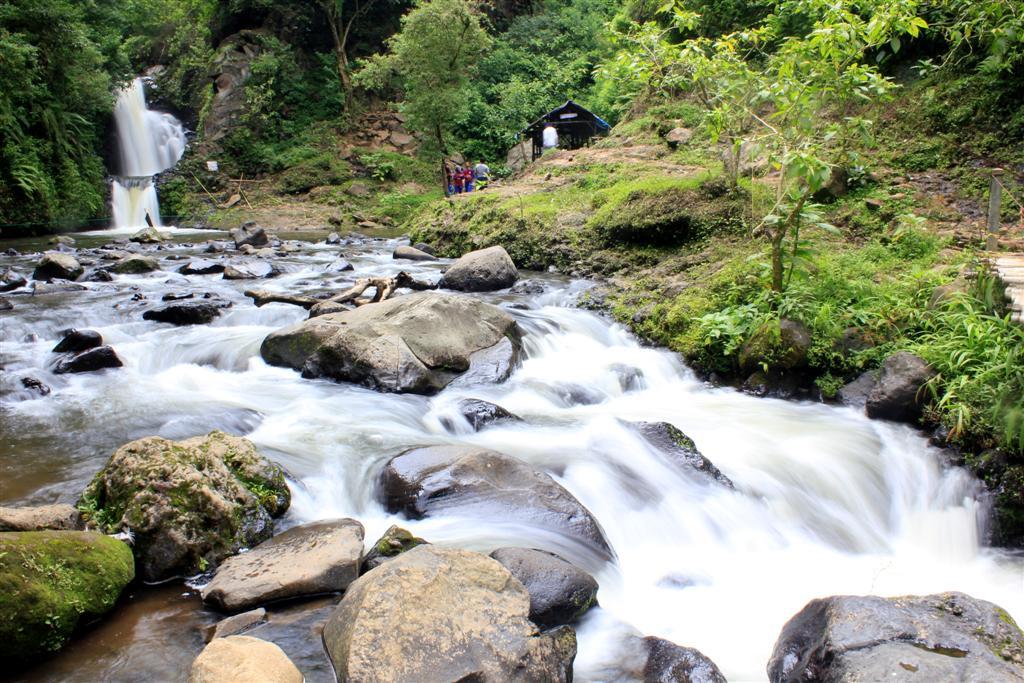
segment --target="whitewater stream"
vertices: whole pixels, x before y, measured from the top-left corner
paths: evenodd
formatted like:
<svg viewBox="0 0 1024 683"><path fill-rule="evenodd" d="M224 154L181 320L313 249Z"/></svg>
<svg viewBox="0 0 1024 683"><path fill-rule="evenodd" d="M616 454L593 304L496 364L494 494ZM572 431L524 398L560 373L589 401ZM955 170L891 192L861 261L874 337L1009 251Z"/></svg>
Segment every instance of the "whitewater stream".
<svg viewBox="0 0 1024 683"><path fill-rule="evenodd" d="M241 291L255 284L172 272L203 247L176 245L156 251L164 271L87 284L85 291L7 295L16 308L3 314L0 336L0 504L72 503L118 445L152 434L178 439L218 429L244 435L290 472L294 504L279 527L345 515L365 524L367 544L396 522L432 542L485 551L508 545L536 546L561 553L594 573L600 584L599 605L578 626L577 681L622 681L623 643L629 634L655 635L700 650L717 663L730 681L763 681L772 646L784 623L812 598L838 594L916 595L955 589L996 603L1024 620L1024 559L979 546L986 515L979 484L964 471L945 466L943 453L910 427L869 420L855 409L756 398L703 384L672 353L643 346L622 327L572 304L589 284L550 274L522 274L544 292L483 294L483 299L508 308L525 331L526 360L504 385L452 388L432 397L376 393L356 386L303 379L294 371L265 365L257 351L267 333L305 318L305 310L278 303L256 309ZM373 497L373 482L388 458L413 445L468 443L508 453L547 471L595 514L617 558L602 564L571 543L539 528L452 517L412 521L386 513ZM217 620L181 583L157 588L136 588L112 614L50 661L20 675L19 681L181 681L202 643L197 627ZM337 289L359 276L407 271L420 278L436 278L444 264L392 261L393 240L373 240L341 247L309 243L299 252L276 260L285 273L255 286L284 292ZM97 329L125 362L120 370L57 376L48 371L61 330L71 327ZM669 421L690 436L704 455L735 483L735 492L675 464L625 423ZM144 321L141 314L168 293L212 292L235 303L214 324L184 328ZM456 410L457 400L469 397L495 402L525 420L473 432ZM331 680L311 630L301 630L313 655L293 655L311 683ZM13 267L27 275L38 256L0 256L0 268ZM44 398L21 386L28 375L53 388ZM330 272L330 264L343 255L355 266L355 273ZM302 624L302 612L291 606L290 617Z"/></svg>

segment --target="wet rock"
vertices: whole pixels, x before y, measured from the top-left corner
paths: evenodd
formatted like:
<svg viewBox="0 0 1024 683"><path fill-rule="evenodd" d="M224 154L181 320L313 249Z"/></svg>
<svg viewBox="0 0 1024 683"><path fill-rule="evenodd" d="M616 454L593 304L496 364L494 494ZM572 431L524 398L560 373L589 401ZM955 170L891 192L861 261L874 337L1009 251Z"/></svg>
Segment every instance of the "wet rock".
<svg viewBox="0 0 1024 683"><path fill-rule="evenodd" d="M123 542L97 533L77 531L0 532L0 661L27 661L54 652L63 646L80 623L87 623L101 617L113 607L123 589L135 577L131 550Z"/></svg>
<svg viewBox="0 0 1024 683"><path fill-rule="evenodd" d="M80 512L75 507L65 504L56 504L32 507L0 507L0 532L19 531L62 530L82 530L84 527Z"/></svg>
<svg viewBox="0 0 1024 683"><path fill-rule="evenodd" d="M213 580L200 591L205 602L223 610L233 612L283 599L342 591L358 577L363 547L364 529L358 521L348 519L315 522L293 527L245 553L226 559L218 569Z"/></svg>
<svg viewBox="0 0 1024 683"><path fill-rule="evenodd" d="M103 342L102 336L97 332L93 330L83 329L85 330L70 329L63 332L63 337L59 343L51 350L56 353L77 352L83 351L101 346Z"/></svg>
<svg viewBox="0 0 1024 683"><path fill-rule="evenodd" d="M887 598L872 596L835 596L811 601L783 627L768 665L768 675L771 683L794 683L813 680L826 681L999 681L1024 680L1024 635L1005 611L993 604L961 593L952 592L934 595Z"/></svg>
<svg viewBox="0 0 1024 683"><path fill-rule="evenodd" d="M388 511L403 513L414 519L447 514L455 514L505 523L524 523L561 534L582 544L607 559L611 552L598 523L584 506L548 475L509 455L473 446L432 446L409 450L391 459L378 478L378 496Z"/></svg>
<svg viewBox="0 0 1024 683"><path fill-rule="evenodd" d="M532 295L543 294L548 288L542 283L536 280L522 280L513 285L510 291L515 294Z"/></svg>
<svg viewBox="0 0 1024 683"><path fill-rule="evenodd" d="M350 271L355 270L352 264L343 258L339 258L327 265L324 272L332 273Z"/></svg>
<svg viewBox="0 0 1024 683"><path fill-rule="evenodd" d="M148 437L127 444L118 449L86 489L78 507L87 512L86 519L108 533L131 530L134 535L134 551L141 576L145 581L157 581L194 573L216 563L246 547L252 547L271 536L273 527L272 518L283 514L291 503L282 468L262 457L248 440L215 431L206 436L174 442L158 437Z"/></svg>
<svg viewBox="0 0 1024 683"><path fill-rule="evenodd" d="M372 545L362 560L361 572L364 573L379 566L385 562L419 545L428 543L424 539L414 536L411 532L396 525L392 525L377 542Z"/></svg>
<svg viewBox="0 0 1024 683"><path fill-rule="evenodd" d="M801 384L801 378L798 374L777 370L770 370L766 373L762 370L757 370L746 378L741 386L743 392L760 397L770 397L789 400L807 393L805 386Z"/></svg>
<svg viewBox="0 0 1024 683"><path fill-rule="evenodd" d="M85 277L85 281L92 282L109 282L113 281L113 277L109 271L102 269L97 269L92 271Z"/></svg>
<svg viewBox="0 0 1024 683"><path fill-rule="evenodd" d="M55 237L48 240L48 244L53 245L60 245L68 247L75 247L76 241L72 237L65 235L59 235Z"/></svg>
<svg viewBox="0 0 1024 683"><path fill-rule="evenodd" d="M688 469L695 470L709 477L718 483L731 489L735 486L712 462L700 453L692 439L672 424L665 422L637 422L631 424L647 441L664 453L674 462Z"/></svg>
<svg viewBox="0 0 1024 683"><path fill-rule="evenodd" d="M278 645L305 675L306 683L338 683L329 657L324 647L322 635L325 624L340 602L340 596L329 596L275 605L266 622L253 627L246 634Z"/></svg>
<svg viewBox="0 0 1024 683"><path fill-rule="evenodd" d="M342 243L342 239L340 235L336 232L330 232L325 239L325 243L329 245L338 245Z"/></svg>
<svg viewBox="0 0 1024 683"><path fill-rule="evenodd" d="M130 255L114 263L110 268L113 272L120 274L141 274L156 271L160 269L159 264L155 258L142 255Z"/></svg>
<svg viewBox="0 0 1024 683"><path fill-rule="evenodd" d="M134 243L145 244L157 244L163 242L165 238L155 227L148 227L137 232L130 237L129 240Z"/></svg>
<svg viewBox="0 0 1024 683"><path fill-rule="evenodd" d="M52 371L56 374L91 372L109 368L118 368L124 365L111 346L100 346L76 354L68 358L59 360Z"/></svg>
<svg viewBox="0 0 1024 683"><path fill-rule="evenodd" d="M44 282L38 281L32 283L32 295L35 296L82 291L88 290L85 286L77 283L61 280L51 282Z"/></svg>
<svg viewBox="0 0 1024 683"><path fill-rule="evenodd" d="M480 683L525 681L568 682L572 677L572 664L576 651L575 632L568 626L542 635L528 619L529 594L497 561L473 552L422 545L369 572L352 584L324 629L324 643L333 662L339 681L475 681Z"/></svg>
<svg viewBox="0 0 1024 683"><path fill-rule="evenodd" d="M500 406L489 402L477 399L464 399L459 401L458 406L459 411L476 432L492 424L503 422L521 422L522 418L506 410ZM453 425L445 425L446 429L452 430Z"/></svg>
<svg viewBox="0 0 1024 683"><path fill-rule="evenodd" d="M805 367L812 340L810 332L806 326L796 321L783 319L777 323L771 322L767 323L754 332L741 348L739 354L739 366L746 372L754 372L767 366L769 370L783 371L797 369Z"/></svg>
<svg viewBox="0 0 1024 683"><path fill-rule="evenodd" d="M0 292L6 292L26 286L28 282L26 278L12 269L6 269L0 276Z"/></svg>
<svg viewBox="0 0 1024 683"><path fill-rule="evenodd" d="M304 377L323 377L362 384L381 391L433 394L442 389L463 373L470 373L479 381L503 382L518 361L520 350L520 332L513 318L501 309L472 298L423 291L346 311L321 315L269 335L262 344L261 355L267 363L301 370Z"/></svg>
<svg viewBox="0 0 1024 683"><path fill-rule="evenodd" d="M646 637L641 640L642 646L646 651L647 657L643 672L643 683L726 683L726 679L714 662L695 649L680 646L668 641L654 637Z"/></svg>
<svg viewBox="0 0 1024 683"><path fill-rule="evenodd" d="M193 662L187 683L304 683L303 675L277 645L254 637L235 635L213 639Z"/></svg>
<svg viewBox="0 0 1024 683"><path fill-rule="evenodd" d="M143 319L159 322L164 322L179 326L210 323L220 315L222 310L231 306L230 302L217 299L206 299L202 300L187 300L170 304L161 308L151 310L144 312Z"/></svg>
<svg viewBox="0 0 1024 683"><path fill-rule="evenodd" d="M868 398L878 381L878 373L875 371L867 371L862 374L856 379L846 384L837 393L836 398L841 404L861 408L865 406Z"/></svg>
<svg viewBox="0 0 1024 683"><path fill-rule="evenodd" d="M436 256L434 248L430 245L426 243L420 242L413 245L412 244L413 248L432 256Z"/></svg>
<svg viewBox="0 0 1024 683"><path fill-rule="evenodd" d="M230 235L235 245L235 249L240 249L244 244L255 248L266 247L269 243L269 237L263 228L252 222L247 222L240 227L230 231Z"/></svg>
<svg viewBox="0 0 1024 683"><path fill-rule="evenodd" d="M223 278L229 280L264 279L277 276L279 273L278 269L271 263L263 260L257 260L253 261L232 263L225 266L223 270Z"/></svg>
<svg viewBox="0 0 1024 683"><path fill-rule="evenodd" d="M499 246L494 246L488 248L467 253L450 266L445 272L438 286L444 288L469 292L492 291L511 287L519 277L516 267L505 249Z"/></svg>
<svg viewBox="0 0 1024 683"><path fill-rule="evenodd" d="M546 551L526 548L502 548L491 552L490 556L501 564L518 580L524 585L530 596L530 620L543 628L548 628L574 622L597 603L598 584L592 576L555 554Z"/></svg>
<svg viewBox="0 0 1024 683"><path fill-rule="evenodd" d="M226 251L228 247L227 243L220 241L214 241L212 240L207 243L207 245L203 251L206 253L214 254L217 253L222 253Z"/></svg>
<svg viewBox="0 0 1024 683"><path fill-rule="evenodd" d="M38 379L31 377L22 377L20 381L23 387L37 393L41 396L45 396L51 394L51 388Z"/></svg>
<svg viewBox="0 0 1024 683"><path fill-rule="evenodd" d="M48 282L55 279L74 281L84 273L84 269L77 259L68 254L50 251L44 254L34 271L32 277L34 279Z"/></svg>
<svg viewBox="0 0 1024 683"><path fill-rule="evenodd" d="M204 629L204 638L207 643L217 638L227 637L241 633L253 627L266 622L266 611L263 607L245 612L228 617Z"/></svg>
<svg viewBox="0 0 1024 683"><path fill-rule="evenodd" d="M178 272L185 275L201 275L221 273L225 271L225 266L220 262L208 259L194 259L180 268Z"/></svg>
<svg viewBox="0 0 1024 683"><path fill-rule="evenodd" d="M400 259L416 261L438 261L437 257L428 253L411 246L404 245L396 248L393 253L393 259Z"/></svg>
<svg viewBox="0 0 1024 683"><path fill-rule="evenodd" d="M936 374L924 359L907 352L899 352L889 357L884 361L877 382L868 396L865 406L867 415L872 418L914 423L921 417L923 407L927 400L925 393L925 385Z"/></svg>

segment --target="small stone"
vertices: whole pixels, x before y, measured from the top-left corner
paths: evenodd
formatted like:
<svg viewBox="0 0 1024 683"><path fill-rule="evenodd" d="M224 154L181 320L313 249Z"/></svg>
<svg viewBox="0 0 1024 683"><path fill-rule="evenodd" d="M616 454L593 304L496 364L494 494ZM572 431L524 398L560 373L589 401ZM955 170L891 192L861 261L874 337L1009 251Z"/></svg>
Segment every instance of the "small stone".
<svg viewBox="0 0 1024 683"><path fill-rule="evenodd" d="M194 661L191 668L188 683L303 683L304 677L278 645L248 636L234 635L212 640Z"/></svg>
<svg viewBox="0 0 1024 683"><path fill-rule="evenodd" d="M416 261L437 261L438 259L433 255L410 246L404 245L396 248L393 253L393 259L400 259Z"/></svg>
<svg viewBox="0 0 1024 683"><path fill-rule="evenodd" d="M45 396L51 394L51 388L38 379L31 377L24 377L20 380L23 387L37 393L41 396Z"/></svg>

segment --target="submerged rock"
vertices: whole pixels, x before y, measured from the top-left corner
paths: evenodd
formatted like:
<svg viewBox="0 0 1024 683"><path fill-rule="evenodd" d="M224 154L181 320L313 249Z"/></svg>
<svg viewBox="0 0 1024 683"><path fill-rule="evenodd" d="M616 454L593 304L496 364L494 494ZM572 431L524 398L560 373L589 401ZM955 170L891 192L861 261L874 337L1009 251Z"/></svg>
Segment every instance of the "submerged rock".
<svg viewBox="0 0 1024 683"><path fill-rule="evenodd" d="M13 531L71 530L82 530L84 527L80 512L73 506L66 504L49 505L28 507L0 507L0 532Z"/></svg>
<svg viewBox="0 0 1024 683"><path fill-rule="evenodd" d="M530 620L544 628L573 623L597 603L598 582L589 574L555 554L542 550L523 548L500 548L489 555L502 564L518 580L524 585L530 596Z"/></svg>
<svg viewBox="0 0 1024 683"><path fill-rule="evenodd" d="M543 634L528 620L529 594L499 562L474 552L421 545L370 572L351 585L323 631L324 643L334 664L338 680L390 682L411 681L500 683L518 681L570 682L576 650L576 635L569 626Z"/></svg>
<svg viewBox="0 0 1024 683"><path fill-rule="evenodd" d="M267 363L301 370L304 377L323 377L362 384L381 391L431 394L441 390L460 375L467 372L478 381L503 381L518 361L520 350L520 332L513 318L500 309L472 298L434 292L422 292L399 297L347 311L322 315L273 333L262 342L261 355Z"/></svg>
<svg viewBox="0 0 1024 683"><path fill-rule="evenodd" d="M493 291L511 287L519 277L518 272L511 258L502 246L495 246L467 253L450 266L445 272L439 283L439 287L470 292Z"/></svg>
<svg viewBox="0 0 1024 683"><path fill-rule="evenodd" d="M389 512L401 512L414 519L445 514L462 515L504 523L525 523L555 532L577 541L604 558L611 557L611 551L598 523L584 506L548 475L509 455L473 446L431 446L407 451L391 459L378 478L378 496Z"/></svg>
<svg viewBox="0 0 1024 683"><path fill-rule="evenodd" d="M185 275L201 275L221 273L225 270L225 265L215 260L199 258L201 259L193 259L177 270L178 272Z"/></svg>
<svg viewBox="0 0 1024 683"><path fill-rule="evenodd" d="M24 388L32 391L41 396L45 396L51 393L51 388L37 378L31 377L22 377L20 380L21 384Z"/></svg>
<svg viewBox="0 0 1024 683"><path fill-rule="evenodd" d="M100 617L113 607L123 589L135 577L131 550L123 542L97 533L77 531L0 532L0 661L26 661L60 649L67 641L78 625Z"/></svg>
<svg viewBox="0 0 1024 683"><path fill-rule="evenodd" d="M26 286L28 283L27 279L23 276L11 269L8 269L0 275L0 292L6 292Z"/></svg>
<svg viewBox="0 0 1024 683"><path fill-rule="evenodd" d="M867 398L865 407L868 417L914 423L920 418L928 396L924 396L925 385L936 374L924 359L907 352L899 352L889 357L884 361L877 381Z"/></svg>
<svg viewBox="0 0 1024 683"><path fill-rule="evenodd" d="M244 553L227 559L218 569L213 580L201 590L203 601L225 611L237 611L283 599L342 591L358 577L363 547L364 529L358 521L348 519L315 522L293 527Z"/></svg>
<svg viewBox="0 0 1024 683"><path fill-rule="evenodd" d="M158 261L153 257L141 255L130 255L121 259L110 266L110 270L119 274L141 274L156 271L160 269Z"/></svg>
<svg viewBox="0 0 1024 683"><path fill-rule="evenodd" d="M147 437L121 446L91 482L78 505L89 521L108 533L129 530L135 535L133 548L143 580L158 581L197 572L217 563L245 547L251 547L272 536L272 518L283 514L290 504L290 494L281 468L261 456L250 441L215 431L208 435L177 442L157 437Z"/></svg>
<svg viewBox="0 0 1024 683"><path fill-rule="evenodd" d="M91 372L103 369L123 367L123 363L111 346L100 346L76 354L58 361L53 370L54 374Z"/></svg>
<svg viewBox="0 0 1024 683"><path fill-rule="evenodd" d="M835 596L811 601L783 627L768 665L768 675L772 683L794 683L813 680L830 681L999 681L1024 680L1024 634L1004 610L993 604L961 593L950 592L936 595L887 598L872 596Z"/></svg>
<svg viewBox="0 0 1024 683"><path fill-rule="evenodd" d="M424 539L414 536L411 532L396 525L392 525L377 542L372 545L362 560L361 572L366 572L415 547L428 543Z"/></svg>
<svg viewBox="0 0 1024 683"><path fill-rule="evenodd" d="M492 424L504 422L521 422L522 418L493 403L477 399L463 399L458 402L459 411L472 427L474 431L478 431ZM451 431L454 425L446 424L445 427Z"/></svg>
<svg viewBox="0 0 1024 683"><path fill-rule="evenodd" d="M302 674L278 645L254 637L234 635L212 640L194 661L189 674L188 683L303 683L304 679Z"/></svg>
<svg viewBox="0 0 1024 683"><path fill-rule="evenodd" d="M647 441L667 455L672 460L685 468L695 470L709 477L718 483L731 489L735 486L712 462L700 453L692 439L672 424L665 422L652 423L648 422L636 422L631 424Z"/></svg>
<svg viewBox="0 0 1024 683"><path fill-rule="evenodd" d="M73 329L64 331L62 340L51 351L57 353L78 352L83 351L101 346L103 342L102 336L97 331L85 329L83 330Z"/></svg>
<svg viewBox="0 0 1024 683"><path fill-rule="evenodd" d="M84 273L84 268L74 257L68 254L50 251L45 253L37 265L31 277L35 280L50 281L56 279L74 281Z"/></svg>
<svg viewBox="0 0 1024 683"><path fill-rule="evenodd" d="M216 299L204 299L202 300L184 300L144 312L143 319L159 322L164 322L179 326L209 323L220 316L222 309L230 307L232 302Z"/></svg>
<svg viewBox="0 0 1024 683"><path fill-rule="evenodd" d="M647 656L643 671L643 683L726 683L726 679L714 662L694 648L683 647L669 641L654 637L647 637L640 640Z"/></svg>

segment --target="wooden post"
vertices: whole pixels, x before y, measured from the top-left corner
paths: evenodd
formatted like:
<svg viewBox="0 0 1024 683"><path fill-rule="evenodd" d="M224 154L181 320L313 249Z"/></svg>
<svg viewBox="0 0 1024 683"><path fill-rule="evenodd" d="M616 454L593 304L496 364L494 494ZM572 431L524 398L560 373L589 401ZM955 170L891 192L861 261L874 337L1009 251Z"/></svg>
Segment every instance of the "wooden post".
<svg viewBox="0 0 1024 683"><path fill-rule="evenodd" d="M998 235L1001 225L1001 194L1002 186L998 178L1003 175L1004 170L1000 168L994 168L992 171L992 178L990 184L990 197L988 217L988 234L985 248L989 251L996 251L998 248Z"/></svg>

